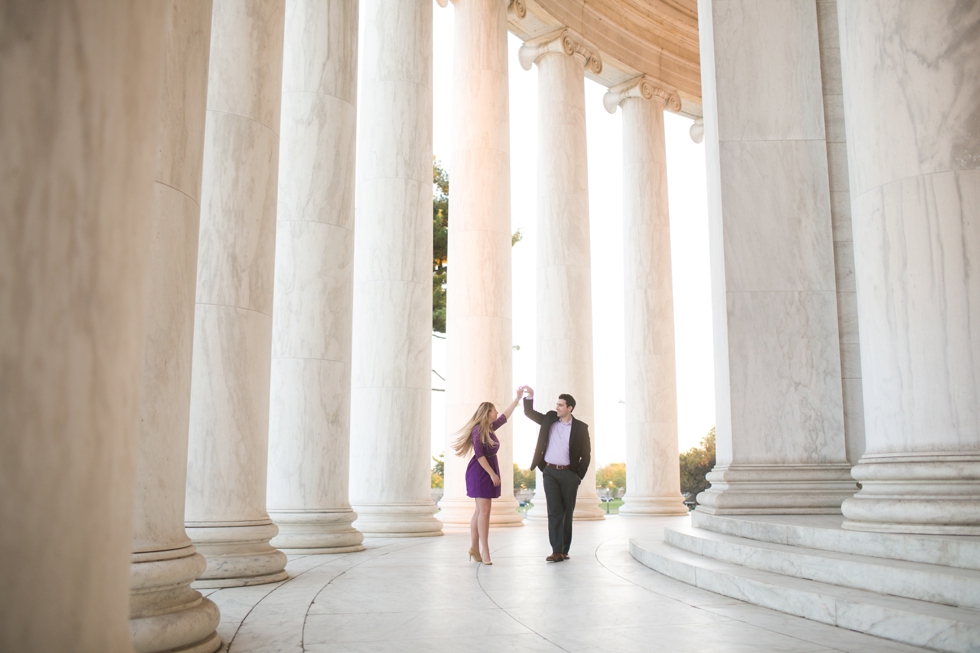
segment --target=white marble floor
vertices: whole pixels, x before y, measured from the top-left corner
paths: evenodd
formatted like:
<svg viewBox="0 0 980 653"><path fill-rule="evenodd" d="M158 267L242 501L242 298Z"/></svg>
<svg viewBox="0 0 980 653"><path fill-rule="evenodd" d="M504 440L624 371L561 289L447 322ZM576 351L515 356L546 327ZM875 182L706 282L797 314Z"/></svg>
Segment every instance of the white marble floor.
<svg viewBox="0 0 980 653"><path fill-rule="evenodd" d="M367 551L349 554L292 557L287 567L291 578L280 583L205 592L221 607L220 632L229 653L344 653L485 652L492 653L685 652L898 653L924 650L778 613L698 589L660 575L636 562L628 553L628 537L655 537L665 525L684 523L688 518L644 518L612 516L603 522L576 522L570 561L555 564L543 560L550 552L545 523L526 521L524 527L491 531L492 567L467 561L468 534L458 530L436 538L366 540Z"/></svg>

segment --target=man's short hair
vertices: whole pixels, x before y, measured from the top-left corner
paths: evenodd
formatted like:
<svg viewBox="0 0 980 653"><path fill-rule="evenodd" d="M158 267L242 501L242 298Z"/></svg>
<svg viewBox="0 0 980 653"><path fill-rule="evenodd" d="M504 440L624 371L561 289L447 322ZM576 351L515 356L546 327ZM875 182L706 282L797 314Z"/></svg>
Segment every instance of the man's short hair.
<svg viewBox="0 0 980 653"><path fill-rule="evenodd" d="M566 404L570 409L575 409L573 408L577 405L573 396L569 394L560 394L558 399L564 400Z"/></svg>

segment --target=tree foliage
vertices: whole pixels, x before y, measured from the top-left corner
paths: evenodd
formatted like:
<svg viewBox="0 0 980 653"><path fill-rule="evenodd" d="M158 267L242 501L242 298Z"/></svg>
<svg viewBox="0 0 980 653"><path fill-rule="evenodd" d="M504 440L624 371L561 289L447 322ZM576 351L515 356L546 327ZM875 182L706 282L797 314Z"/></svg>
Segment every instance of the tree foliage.
<svg viewBox="0 0 980 653"><path fill-rule="evenodd" d="M448 172L440 166L439 162L434 159L433 164L433 266L432 309L432 328L434 332L446 333L446 293L448 250L449 190L449 181Z"/></svg>
<svg viewBox="0 0 980 653"><path fill-rule="evenodd" d="M716 460L715 439L715 430L713 426L706 436L701 440L700 445L680 454L680 469L681 491L688 499L694 499L698 494L709 487L710 483L706 480L706 476L715 465Z"/></svg>
<svg viewBox="0 0 980 653"><path fill-rule="evenodd" d="M444 488L444 454L441 454L437 457L432 456L433 463L431 471L431 488Z"/></svg>
<svg viewBox="0 0 980 653"><path fill-rule="evenodd" d="M608 490L613 494L619 489L626 488L626 465L623 461L619 463L612 463L596 470L596 486L597 490Z"/></svg>
<svg viewBox="0 0 980 653"><path fill-rule="evenodd" d="M515 462L514 467L514 490L527 489L535 489L536 483L536 477L534 469L526 470L519 467Z"/></svg>

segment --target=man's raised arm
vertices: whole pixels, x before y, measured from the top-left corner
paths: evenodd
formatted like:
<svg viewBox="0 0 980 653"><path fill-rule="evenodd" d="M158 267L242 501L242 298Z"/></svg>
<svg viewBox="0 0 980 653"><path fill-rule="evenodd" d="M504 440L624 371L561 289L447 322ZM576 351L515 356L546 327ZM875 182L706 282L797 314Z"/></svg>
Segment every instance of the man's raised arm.
<svg viewBox="0 0 980 653"><path fill-rule="evenodd" d="M541 424L546 416L534 410L533 405L533 389L527 386L527 396L523 399L524 412L526 416L537 424Z"/></svg>

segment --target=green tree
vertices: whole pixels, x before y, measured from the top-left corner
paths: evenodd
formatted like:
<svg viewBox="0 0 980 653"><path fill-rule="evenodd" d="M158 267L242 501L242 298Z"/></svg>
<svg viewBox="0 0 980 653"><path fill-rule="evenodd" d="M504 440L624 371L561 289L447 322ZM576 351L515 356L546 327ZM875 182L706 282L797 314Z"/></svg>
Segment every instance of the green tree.
<svg viewBox="0 0 980 653"><path fill-rule="evenodd" d="M536 483L536 476L534 470L525 470L520 468L518 464L514 463L514 490L527 489L535 489Z"/></svg>
<svg viewBox="0 0 980 653"><path fill-rule="evenodd" d="M444 488L444 454L441 454L437 457L432 456L433 463L431 471L431 488Z"/></svg>
<svg viewBox="0 0 980 653"><path fill-rule="evenodd" d="M432 328L434 332L446 333L446 293L448 250L449 190L449 180L448 173L434 158L433 167L433 251Z"/></svg>
<svg viewBox="0 0 980 653"><path fill-rule="evenodd" d="M432 330L440 334L446 332L446 289L448 270L449 179L448 173L434 157L433 164L433 275L432 298ZM523 239L522 228L512 234L511 245L515 245Z"/></svg>
<svg viewBox="0 0 980 653"><path fill-rule="evenodd" d="M681 492L689 499L693 499L701 492L708 488L710 484L705 477L715 465L716 460L715 439L715 430L713 426L706 436L701 440L700 445L680 454L680 472Z"/></svg>
<svg viewBox="0 0 980 653"><path fill-rule="evenodd" d="M618 489L626 487L626 463L613 463L596 470L596 489L604 491L608 489L611 493L615 493Z"/></svg>

